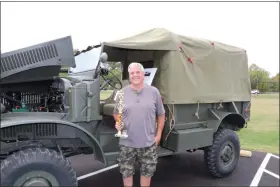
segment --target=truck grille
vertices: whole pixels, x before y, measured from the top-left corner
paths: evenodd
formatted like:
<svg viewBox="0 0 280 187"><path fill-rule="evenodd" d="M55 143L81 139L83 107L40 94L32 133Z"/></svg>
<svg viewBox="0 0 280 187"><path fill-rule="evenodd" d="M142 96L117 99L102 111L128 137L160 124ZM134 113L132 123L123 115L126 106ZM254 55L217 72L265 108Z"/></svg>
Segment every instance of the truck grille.
<svg viewBox="0 0 280 187"><path fill-rule="evenodd" d="M30 124L15 126L4 128L1 129L1 139L6 138L15 138L19 135L26 134L24 133L28 134L32 133L34 135L38 137L47 136L57 136L57 124L51 123L47 123L45 124Z"/></svg>

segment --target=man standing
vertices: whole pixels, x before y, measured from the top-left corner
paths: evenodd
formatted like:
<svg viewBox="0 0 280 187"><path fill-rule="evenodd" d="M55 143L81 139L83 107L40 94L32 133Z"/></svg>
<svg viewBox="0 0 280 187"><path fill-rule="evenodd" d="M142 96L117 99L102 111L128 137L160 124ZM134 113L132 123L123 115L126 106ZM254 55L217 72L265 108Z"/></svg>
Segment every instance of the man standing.
<svg viewBox="0 0 280 187"><path fill-rule="evenodd" d="M156 148L160 141L165 119L165 111L163 105L161 96L157 88L144 84L144 67L139 63L135 62L130 64L128 68L130 84L123 88L124 96L124 108L123 115L124 129L127 130L128 138L124 139L120 139L120 154L118 159L121 175L122 173L124 187L133 187L133 176L135 172L136 157L140 164L140 171L141 177L140 179L141 187L150 187L151 179L156 170L157 160L157 155ZM116 121L118 110L115 109L113 114ZM118 124L116 124L116 129L119 130ZM118 97L116 101L118 103ZM155 127L157 122L157 128Z"/></svg>

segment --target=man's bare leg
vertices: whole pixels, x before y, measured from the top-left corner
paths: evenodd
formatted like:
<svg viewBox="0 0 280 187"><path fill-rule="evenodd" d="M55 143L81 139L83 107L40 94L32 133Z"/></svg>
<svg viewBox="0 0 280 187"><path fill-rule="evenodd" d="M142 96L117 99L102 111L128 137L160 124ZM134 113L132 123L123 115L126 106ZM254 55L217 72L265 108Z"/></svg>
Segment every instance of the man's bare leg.
<svg viewBox="0 0 280 187"><path fill-rule="evenodd" d="M151 177L149 177L141 176L140 181L141 187L150 187L151 179Z"/></svg>
<svg viewBox="0 0 280 187"><path fill-rule="evenodd" d="M133 187L133 176L129 176L131 177L123 178L123 181L124 187Z"/></svg>

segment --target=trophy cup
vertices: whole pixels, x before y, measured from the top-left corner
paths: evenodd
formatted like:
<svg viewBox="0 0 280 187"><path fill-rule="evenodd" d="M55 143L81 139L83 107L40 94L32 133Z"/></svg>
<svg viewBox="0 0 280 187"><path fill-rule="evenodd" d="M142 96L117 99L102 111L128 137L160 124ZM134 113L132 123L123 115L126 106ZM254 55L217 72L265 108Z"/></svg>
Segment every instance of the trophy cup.
<svg viewBox="0 0 280 187"><path fill-rule="evenodd" d="M117 125L119 125L121 129L121 130L118 131L116 135L115 133L115 137L123 138L127 138L128 136L125 130L123 130L124 126L123 120L123 116L122 112L123 114L124 102L124 94L123 90L120 90L117 95L119 99L117 104L116 105L118 111L117 120Z"/></svg>

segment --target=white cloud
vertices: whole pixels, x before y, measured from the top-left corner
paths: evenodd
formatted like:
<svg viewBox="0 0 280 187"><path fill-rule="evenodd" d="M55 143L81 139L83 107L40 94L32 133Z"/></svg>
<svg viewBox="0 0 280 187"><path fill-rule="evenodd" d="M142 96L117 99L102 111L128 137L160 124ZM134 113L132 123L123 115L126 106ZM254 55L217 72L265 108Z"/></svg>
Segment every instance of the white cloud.
<svg viewBox="0 0 280 187"><path fill-rule="evenodd" d="M156 27L162 27L183 35L190 36L194 36L218 41L246 49L248 53L249 63L255 63L269 71L273 75L279 72L279 7L277 3L264 3L259 2L253 3L231 3L227 2L221 3L215 3L211 2L205 3L192 3L188 2L182 3L153 3L149 2L145 3L107 3L90 2L86 3L69 2L59 3L58 2L48 3L37 2L7 3L1 2L1 50L3 52L54 39L68 35L72 36L74 47L81 49L94 44L104 41L119 39Z"/></svg>

